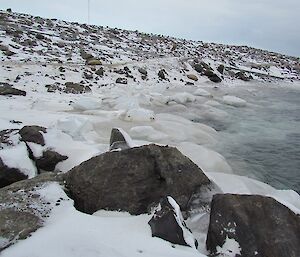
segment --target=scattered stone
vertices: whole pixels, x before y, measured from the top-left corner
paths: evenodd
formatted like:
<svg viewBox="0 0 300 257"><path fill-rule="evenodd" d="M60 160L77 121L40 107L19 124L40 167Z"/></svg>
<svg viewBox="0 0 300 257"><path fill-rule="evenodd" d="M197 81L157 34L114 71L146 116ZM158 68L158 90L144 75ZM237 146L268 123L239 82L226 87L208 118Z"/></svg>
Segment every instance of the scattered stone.
<svg viewBox="0 0 300 257"><path fill-rule="evenodd" d="M223 80L221 78L212 71L211 70L207 70L204 72L204 76L205 74L212 82L217 83L219 83Z"/></svg>
<svg viewBox="0 0 300 257"><path fill-rule="evenodd" d="M224 72L225 66L222 64L218 66L217 71L221 74L225 73Z"/></svg>
<svg viewBox="0 0 300 257"><path fill-rule="evenodd" d="M193 66L195 70L199 73L203 75L205 71L209 70L213 70L212 69L209 65L202 61L202 62L194 64L194 66Z"/></svg>
<svg viewBox="0 0 300 257"><path fill-rule="evenodd" d="M46 133L47 133L46 129L45 127L37 126L25 126L21 129L20 129L19 133L21 137L21 141L30 142L38 144L44 146L45 144L44 138L41 132Z"/></svg>
<svg viewBox="0 0 300 257"><path fill-rule="evenodd" d="M96 74L97 75L102 77L104 75L104 71L103 67L101 67L95 72Z"/></svg>
<svg viewBox="0 0 300 257"><path fill-rule="evenodd" d="M238 72L235 74L235 78L237 78L244 81L250 81L252 79L252 75L251 77L246 75L246 73L241 71L239 72Z"/></svg>
<svg viewBox="0 0 300 257"><path fill-rule="evenodd" d="M107 152L103 154L92 158L69 171L66 177L66 185L75 203L75 207L79 210L91 214L100 209L117 210L127 211L132 214L136 215L148 212L148 207L158 202L163 196L171 196L176 199L182 211L186 211L189 205L189 201L194 192L199 190L203 186L210 184L210 181L205 175L199 167L175 148L166 146L159 146L151 144L119 151Z"/></svg>
<svg viewBox="0 0 300 257"><path fill-rule="evenodd" d="M45 38L42 34L38 33L37 32L36 37L38 40L44 40Z"/></svg>
<svg viewBox="0 0 300 257"><path fill-rule="evenodd" d="M94 79L93 78L93 74L89 72L84 71L83 73L83 77L88 80Z"/></svg>
<svg viewBox="0 0 300 257"><path fill-rule="evenodd" d="M181 213L180 208L176 202L172 197L168 196L161 199L159 206L156 209L152 218L148 223L150 225L152 233L152 237L158 237L165 240L175 244L186 246L190 246L196 249L197 245L197 241L194 238L191 232L187 227L184 221Z"/></svg>
<svg viewBox="0 0 300 257"><path fill-rule="evenodd" d="M59 71L62 73L65 72L65 68L63 67L59 67Z"/></svg>
<svg viewBox="0 0 300 257"><path fill-rule="evenodd" d="M127 84L128 82L126 78L122 78L120 77L116 79L116 83L121 84Z"/></svg>
<svg viewBox="0 0 300 257"><path fill-rule="evenodd" d="M86 60L91 60L95 57L91 54L87 53L83 50L81 50L80 53L81 57Z"/></svg>
<svg viewBox="0 0 300 257"><path fill-rule="evenodd" d="M219 247L223 247L227 238L236 240L240 247L240 256L275 257L285 257L298 256L300 252L300 216L296 214L289 209L272 198L258 195L244 195L218 194L213 197L211 208L210 221L206 244L208 250L213 254L217 254Z"/></svg>
<svg viewBox="0 0 300 257"><path fill-rule="evenodd" d="M122 150L130 148L129 144L128 143L125 138L127 136L124 136L124 132L117 128L113 128L111 132L110 141L110 151L118 149L120 149Z"/></svg>
<svg viewBox="0 0 300 257"><path fill-rule="evenodd" d="M58 163L67 159L68 159L68 157L60 154L52 150L48 150L43 152L43 156L37 159L36 161L36 165L39 170L50 171L54 171L56 166Z"/></svg>
<svg viewBox="0 0 300 257"><path fill-rule="evenodd" d="M187 74L187 77L192 80L194 81L198 81L198 77L196 75L192 74Z"/></svg>
<svg viewBox="0 0 300 257"><path fill-rule="evenodd" d="M148 73L146 69L142 68L138 68L138 70L142 75L147 77Z"/></svg>
<svg viewBox="0 0 300 257"><path fill-rule="evenodd" d="M91 58L93 59L89 59L86 61L86 65L102 65L102 62L99 60L95 59Z"/></svg>
<svg viewBox="0 0 300 257"><path fill-rule="evenodd" d="M9 84L8 83L0 82L0 95L12 96L13 95L26 96L26 92L22 90L17 89L13 87Z"/></svg>
<svg viewBox="0 0 300 257"><path fill-rule="evenodd" d="M167 72L163 69L159 71L158 74L159 78L163 80L167 80L166 79Z"/></svg>
<svg viewBox="0 0 300 257"><path fill-rule="evenodd" d="M65 86L64 92L67 93L79 94L80 93L86 93L91 91L91 88L89 86L85 86L78 83L71 82L67 82L66 81Z"/></svg>

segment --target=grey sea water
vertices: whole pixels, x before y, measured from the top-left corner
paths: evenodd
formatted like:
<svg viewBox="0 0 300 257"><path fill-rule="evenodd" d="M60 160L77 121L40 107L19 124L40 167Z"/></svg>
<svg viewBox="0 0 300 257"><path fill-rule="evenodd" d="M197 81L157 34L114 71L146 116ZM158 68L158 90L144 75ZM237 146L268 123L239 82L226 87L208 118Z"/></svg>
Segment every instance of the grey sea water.
<svg viewBox="0 0 300 257"><path fill-rule="evenodd" d="M206 121L207 124L219 130L220 140L215 149L224 156L232 168L234 173L254 178L269 184L278 189L292 189L300 193L300 90L295 88L288 87L264 86L259 86L248 90L239 90L229 93L244 99L249 103L247 107L239 108L228 106L222 106L222 110L227 112L230 116L223 122L218 122Z"/></svg>

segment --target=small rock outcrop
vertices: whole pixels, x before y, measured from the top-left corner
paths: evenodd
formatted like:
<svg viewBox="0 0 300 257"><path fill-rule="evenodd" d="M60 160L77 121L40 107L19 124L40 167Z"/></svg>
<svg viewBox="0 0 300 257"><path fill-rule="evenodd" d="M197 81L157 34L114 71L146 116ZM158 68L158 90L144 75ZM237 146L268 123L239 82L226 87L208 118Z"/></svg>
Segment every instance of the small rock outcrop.
<svg viewBox="0 0 300 257"><path fill-rule="evenodd" d="M187 227L184 221L181 213L180 208L176 202L173 198L168 196L163 198L160 203L151 219L148 223L150 225L153 237L158 237L172 243L186 246L197 247L197 242L194 238L191 232Z"/></svg>
<svg viewBox="0 0 300 257"><path fill-rule="evenodd" d="M138 68L138 70L143 76L147 76L148 74L147 70L143 68Z"/></svg>
<svg viewBox="0 0 300 257"><path fill-rule="evenodd" d="M296 214L289 209L272 198L258 195L244 195L218 194L213 197L211 208L210 221L206 244L208 250L213 254L217 254L217 248L224 245L226 238L233 239L238 243L241 249L239 256L246 257L254 256L261 257L294 257L299 256L300 250L300 216Z"/></svg>
<svg viewBox="0 0 300 257"><path fill-rule="evenodd" d="M122 150L130 148L130 147L123 134L124 132L117 128L113 128L111 132L110 143L110 151L119 149Z"/></svg>
<svg viewBox="0 0 300 257"><path fill-rule="evenodd" d="M22 90L17 89L13 87L7 83L0 83L0 95L11 96L13 95L26 96L26 92Z"/></svg>
<svg viewBox="0 0 300 257"><path fill-rule="evenodd" d="M183 211L188 209L189 202L194 193L203 186L210 184L210 180L205 175L199 167L175 148L166 146L160 146L151 144L119 151L108 152L92 158L69 171L66 177L66 185L75 203L75 207L79 210L90 214L100 209L117 210L127 211L135 215L148 212L148 206L155 204L164 196L172 196L178 203Z"/></svg>

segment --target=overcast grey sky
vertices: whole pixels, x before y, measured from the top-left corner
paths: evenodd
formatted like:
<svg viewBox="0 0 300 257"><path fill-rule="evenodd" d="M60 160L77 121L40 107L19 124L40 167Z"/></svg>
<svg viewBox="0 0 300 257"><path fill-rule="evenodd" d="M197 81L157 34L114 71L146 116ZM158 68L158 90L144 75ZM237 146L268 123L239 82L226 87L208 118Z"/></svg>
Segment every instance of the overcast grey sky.
<svg viewBox="0 0 300 257"><path fill-rule="evenodd" d="M166 35L189 39L228 44L246 45L296 56L300 58L300 0L205 0L120 0L53 0L49 1L43 0L0 0L0 8L4 10L10 8L17 12L21 12L39 16L88 23L88 1L90 1L90 23L94 24Z"/></svg>

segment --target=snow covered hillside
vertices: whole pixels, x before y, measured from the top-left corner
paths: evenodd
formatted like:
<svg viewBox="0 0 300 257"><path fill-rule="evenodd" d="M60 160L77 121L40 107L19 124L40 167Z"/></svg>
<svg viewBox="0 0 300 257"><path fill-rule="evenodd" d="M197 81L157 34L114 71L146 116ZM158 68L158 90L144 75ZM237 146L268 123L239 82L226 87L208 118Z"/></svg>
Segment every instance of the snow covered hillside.
<svg viewBox="0 0 300 257"><path fill-rule="evenodd" d="M294 190L278 190L257 180L236 175L224 157L213 149L219 140L218 130L198 121L207 120L226 122L230 114L224 110L224 106L232 108L251 108L259 103L244 101L237 93L240 87L246 89L253 95L263 86L293 87L300 90L300 59L244 46L232 46L192 41L117 29L45 19L28 15L0 11L0 188L0 229L0 242L1 256L8 257L43 256L129 257L134 256L208 256L211 252L217 256L243 256L244 242L234 239L235 229L227 221L225 232L232 233L216 246L207 246L207 232L213 230L210 225L210 203L215 193L227 194L227 202L240 201L229 194L251 195L257 205L246 204L251 210L265 205L280 204L284 219L288 214L295 229L299 228L300 197ZM74 194L68 194L64 191L65 175L71 170L103 154L121 156L124 143L127 149L152 144L173 146L199 166L212 185L212 190L198 192L206 205L190 210L190 216L181 216L179 207L174 200L168 198L175 217L188 245L180 245L152 236L149 224L154 212L133 215L122 211L98 210L91 215L78 210ZM112 149L110 139L112 128L120 128L125 141L116 140L118 147ZM36 226L31 230L23 227L18 235L16 226L28 218ZM290 249L299 249L297 235L291 239ZM46 174L46 171L57 172L59 179ZM253 248L253 256L262 256L260 251ZM162 183L171 184L170 180L159 177ZM158 214L163 208L159 205L156 210ZM29 182L23 182L28 178L36 178ZM269 213L263 209L259 209L259 213ZM194 239L199 243L196 250ZM8 215L13 210L16 216ZM261 200L259 196L268 196ZM165 160L156 156L160 161Z"/></svg>

